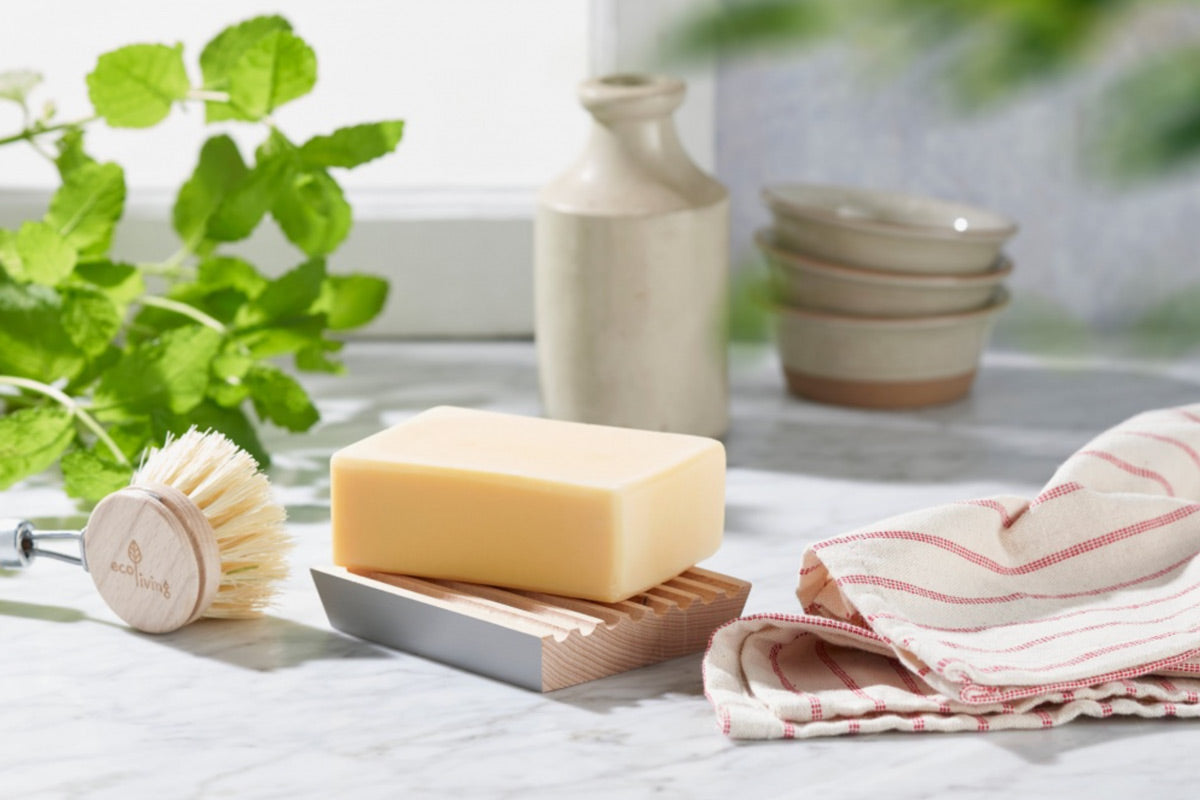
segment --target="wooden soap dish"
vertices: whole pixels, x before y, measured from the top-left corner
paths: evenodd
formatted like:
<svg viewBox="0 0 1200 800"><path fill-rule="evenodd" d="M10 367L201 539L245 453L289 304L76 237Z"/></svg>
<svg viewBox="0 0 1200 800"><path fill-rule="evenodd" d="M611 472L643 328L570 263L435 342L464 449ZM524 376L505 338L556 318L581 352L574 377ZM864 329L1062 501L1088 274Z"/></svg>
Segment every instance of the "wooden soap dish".
<svg viewBox="0 0 1200 800"><path fill-rule="evenodd" d="M538 691L551 691L703 650L713 630L741 614L749 592L750 583L696 567L627 601L607 603L451 581L426 579L378 572L353 572L337 566L312 567L312 575L332 626L344 632Z"/></svg>

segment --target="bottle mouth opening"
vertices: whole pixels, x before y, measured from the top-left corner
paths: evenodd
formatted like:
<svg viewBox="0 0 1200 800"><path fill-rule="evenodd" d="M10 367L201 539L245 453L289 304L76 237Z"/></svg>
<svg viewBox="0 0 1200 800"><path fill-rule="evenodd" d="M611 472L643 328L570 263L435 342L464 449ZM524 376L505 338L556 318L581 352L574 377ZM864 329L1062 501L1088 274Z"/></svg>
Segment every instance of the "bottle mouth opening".
<svg viewBox="0 0 1200 800"><path fill-rule="evenodd" d="M599 77L598 82L606 86L630 88L651 86L660 81L656 76L644 74L630 73L608 75L600 78Z"/></svg>
<svg viewBox="0 0 1200 800"><path fill-rule="evenodd" d="M682 101L685 89L684 83L680 80L669 76L647 73L616 73L591 79L580 86L580 98L584 106L600 118L610 119L633 118L660 115L676 108Z"/></svg>

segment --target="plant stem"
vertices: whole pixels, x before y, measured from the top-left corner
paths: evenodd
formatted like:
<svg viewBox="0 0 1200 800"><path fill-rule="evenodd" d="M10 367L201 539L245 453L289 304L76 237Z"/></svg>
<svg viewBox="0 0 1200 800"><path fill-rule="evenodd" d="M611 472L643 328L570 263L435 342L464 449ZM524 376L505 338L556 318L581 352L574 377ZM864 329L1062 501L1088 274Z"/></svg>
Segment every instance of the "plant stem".
<svg viewBox="0 0 1200 800"><path fill-rule="evenodd" d="M173 278L182 277L186 274L184 268L184 263L192 253L188 245L183 245L162 262L137 263L137 268L145 274Z"/></svg>
<svg viewBox="0 0 1200 800"><path fill-rule="evenodd" d="M72 398L50 385L29 379L5 375L0 375L0 385L8 385L29 390L47 396L60 404L96 435L97 439L105 444L119 464L130 467L130 462L114 441L92 415L87 412Z"/></svg>
<svg viewBox="0 0 1200 800"><path fill-rule="evenodd" d="M187 99L192 100L230 103L230 96L228 92L199 89L190 89L187 95Z"/></svg>
<svg viewBox="0 0 1200 800"><path fill-rule="evenodd" d="M218 320L188 304L152 295L145 295L136 301L145 306L155 307L189 317L195 321L223 335L228 332L227 327Z"/></svg>
<svg viewBox="0 0 1200 800"><path fill-rule="evenodd" d="M34 137L44 134L81 126L97 120L97 115L72 121L46 126L36 123L15 134L0 138L0 146L20 141L33 141Z"/></svg>

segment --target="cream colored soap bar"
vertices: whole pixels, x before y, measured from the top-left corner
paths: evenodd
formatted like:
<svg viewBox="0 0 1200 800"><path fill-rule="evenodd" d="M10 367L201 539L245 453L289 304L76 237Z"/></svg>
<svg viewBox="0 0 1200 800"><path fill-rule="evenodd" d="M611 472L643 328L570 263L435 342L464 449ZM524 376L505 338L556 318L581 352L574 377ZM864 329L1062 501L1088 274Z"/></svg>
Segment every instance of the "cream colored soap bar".
<svg viewBox="0 0 1200 800"><path fill-rule="evenodd" d="M467 581L612 602L624 599L671 578L718 550L723 531L725 458L723 445L714 439L533 418L440 406L338 451L330 461L334 561L343 567Z"/></svg>

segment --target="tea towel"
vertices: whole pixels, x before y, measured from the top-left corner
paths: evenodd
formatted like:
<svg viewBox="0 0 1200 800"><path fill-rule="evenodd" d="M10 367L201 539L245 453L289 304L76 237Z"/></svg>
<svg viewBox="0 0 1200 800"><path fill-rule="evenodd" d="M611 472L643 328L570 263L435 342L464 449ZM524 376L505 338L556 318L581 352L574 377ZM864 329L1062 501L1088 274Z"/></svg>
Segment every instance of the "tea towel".
<svg viewBox="0 0 1200 800"><path fill-rule="evenodd" d="M731 622L714 633L704 660L704 684L723 732L738 739L793 738L886 731L971 731L1051 727L1081 716L1200 717L1200 407L1195 405L1143 413L1099 435L1068 459L1034 499L1006 496L970 500L905 514L809 546L803 555L797 592L804 613L755 615Z"/></svg>

